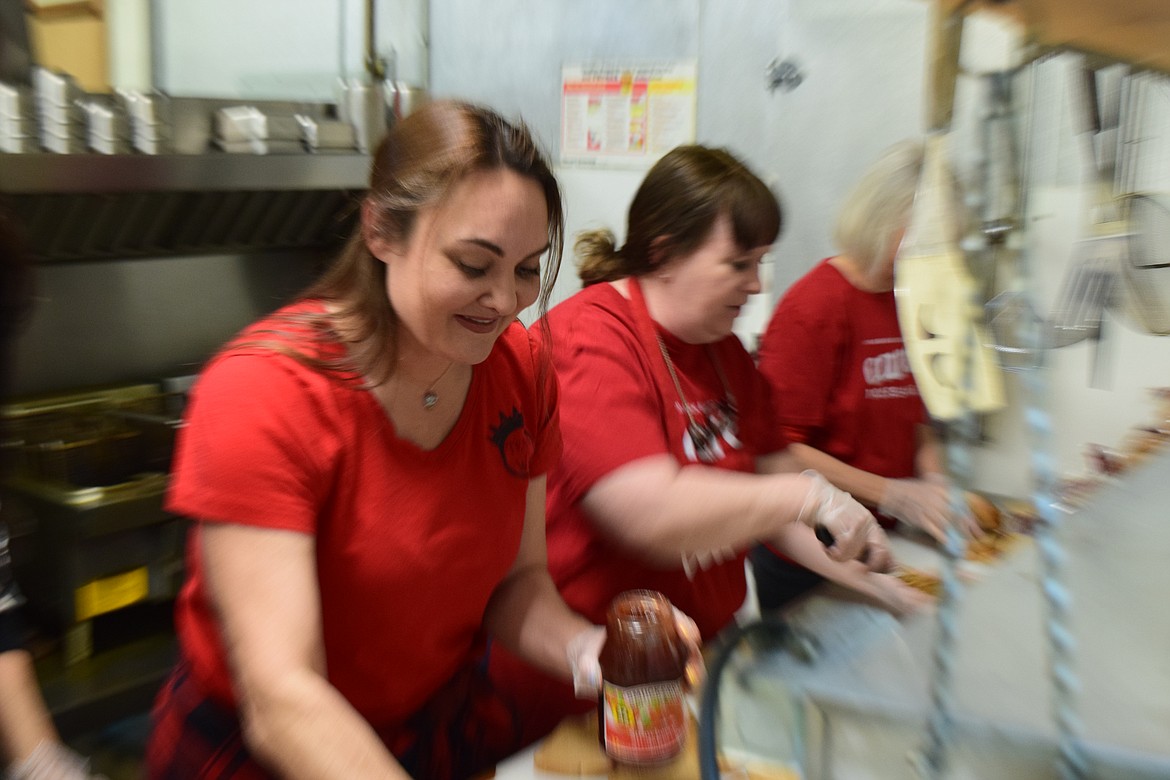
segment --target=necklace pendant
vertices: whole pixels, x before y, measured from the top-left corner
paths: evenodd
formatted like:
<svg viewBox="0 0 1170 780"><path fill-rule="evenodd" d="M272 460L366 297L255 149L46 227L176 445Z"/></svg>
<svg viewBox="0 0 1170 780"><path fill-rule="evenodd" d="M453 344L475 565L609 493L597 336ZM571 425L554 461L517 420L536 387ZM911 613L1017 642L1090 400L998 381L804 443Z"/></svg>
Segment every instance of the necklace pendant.
<svg viewBox="0 0 1170 780"><path fill-rule="evenodd" d="M713 445L715 434L707 427L693 421L687 424L687 432L695 449L696 456L699 461L707 463L715 462L718 458Z"/></svg>
<svg viewBox="0 0 1170 780"><path fill-rule="evenodd" d="M423 407L428 410L432 409L438 402L439 398L438 394L433 391L429 390L423 394L422 401Z"/></svg>

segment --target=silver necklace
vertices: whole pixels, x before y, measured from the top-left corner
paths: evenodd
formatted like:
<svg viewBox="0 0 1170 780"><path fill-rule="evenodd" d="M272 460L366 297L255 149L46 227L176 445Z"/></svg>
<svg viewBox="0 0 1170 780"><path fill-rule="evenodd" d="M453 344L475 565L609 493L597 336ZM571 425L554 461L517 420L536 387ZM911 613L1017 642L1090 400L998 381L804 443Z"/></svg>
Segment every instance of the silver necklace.
<svg viewBox="0 0 1170 780"><path fill-rule="evenodd" d="M717 432L710 424L700 422L695 418L685 395L666 346L660 334L655 332L655 338L679 398L688 422L686 428L699 460L708 463L719 460L714 447L714 442ZM708 345L706 351L713 365L723 387L725 398L719 402L721 410L729 420L735 420L737 416L737 407L735 399L718 358Z"/></svg>
<svg viewBox="0 0 1170 780"><path fill-rule="evenodd" d="M439 400L439 396L434 388L450 370L454 363L452 362L444 370L426 389L422 396L422 405L424 409L430 410L436 406Z"/></svg>

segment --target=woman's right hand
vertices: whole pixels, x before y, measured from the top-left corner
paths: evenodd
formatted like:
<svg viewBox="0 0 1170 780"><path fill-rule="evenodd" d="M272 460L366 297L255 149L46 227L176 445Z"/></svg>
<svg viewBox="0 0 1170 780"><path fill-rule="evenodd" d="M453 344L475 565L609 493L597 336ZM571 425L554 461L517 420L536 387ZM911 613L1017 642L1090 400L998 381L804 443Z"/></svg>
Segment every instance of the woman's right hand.
<svg viewBox="0 0 1170 780"><path fill-rule="evenodd" d="M852 560L861 556L877 536L874 532L878 527L872 513L845 492L833 486L818 471L806 470L801 474L809 480L809 489L797 519L813 528L823 527L833 539L827 549L828 556L838 561Z"/></svg>
<svg viewBox="0 0 1170 780"><path fill-rule="evenodd" d="M980 534L979 524L969 510L956 517L952 511L951 500L951 486L944 475L932 475L921 479L886 479L883 496L879 505L879 511L924 531L941 544L946 544L947 529L953 523L967 540Z"/></svg>
<svg viewBox="0 0 1170 780"><path fill-rule="evenodd" d="M597 625L586 628L575 635L566 646L566 656L572 673L574 693L577 698L588 699L596 698L602 687L602 674L600 664L600 656L606 640L607 632L604 626ZM690 688L697 689L705 678L706 673L701 646L701 634L695 621L676 607L672 607L676 632L687 652L687 659L685 667L685 679Z"/></svg>
<svg viewBox="0 0 1170 780"><path fill-rule="evenodd" d="M55 740L47 740L41 742L32 753L19 763L14 763L3 776L12 780L104 780L103 776L90 774L87 761L67 746Z"/></svg>

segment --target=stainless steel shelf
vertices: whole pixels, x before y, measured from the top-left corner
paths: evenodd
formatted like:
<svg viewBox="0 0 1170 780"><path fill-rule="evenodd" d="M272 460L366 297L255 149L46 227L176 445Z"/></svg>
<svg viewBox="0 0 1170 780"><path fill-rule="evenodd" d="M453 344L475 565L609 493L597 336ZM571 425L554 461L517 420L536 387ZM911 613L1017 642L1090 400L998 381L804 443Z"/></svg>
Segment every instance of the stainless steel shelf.
<svg viewBox="0 0 1170 780"><path fill-rule="evenodd" d="M89 194L142 192L361 190L367 187L370 156L356 153L347 154L247 155L210 152L190 155L112 155L90 154L64 155L49 153L19 154L0 154L0 193L11 195L38 194Z"/></svg>
<svg viewBox="0 0 1170 780"><path fill-rule="evenodd" d="M38 261L72 261L89 259L143 257L337 246L350 233L354 212L353 204L367 186L370 157L360 154L240 155L213 152L187 155L114 155L0 154L0 199L23 225L29 251Z"/></svg>

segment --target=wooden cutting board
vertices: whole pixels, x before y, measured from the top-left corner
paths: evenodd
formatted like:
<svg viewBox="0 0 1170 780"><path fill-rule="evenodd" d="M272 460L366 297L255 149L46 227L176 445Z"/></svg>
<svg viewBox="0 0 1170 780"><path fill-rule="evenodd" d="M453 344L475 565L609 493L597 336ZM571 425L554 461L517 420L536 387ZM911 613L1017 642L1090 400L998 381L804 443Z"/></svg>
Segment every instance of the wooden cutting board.
<svg viewBox="0 0 1170 780"><path fill-rule="evenodd" d="M701 780L697 751L697 731L694 719L689 721L687 739L682 753L670 763L658 767L634 769L615 764L603 753L598 741L596 713L566 718L541 744L534 754L534 766L538 771L573 777L637 778L641 780ZM746 778L750 780L800 780L799 774L783 768L762 765L732 766L721 760L722 775L726 778Z"/></svg>

